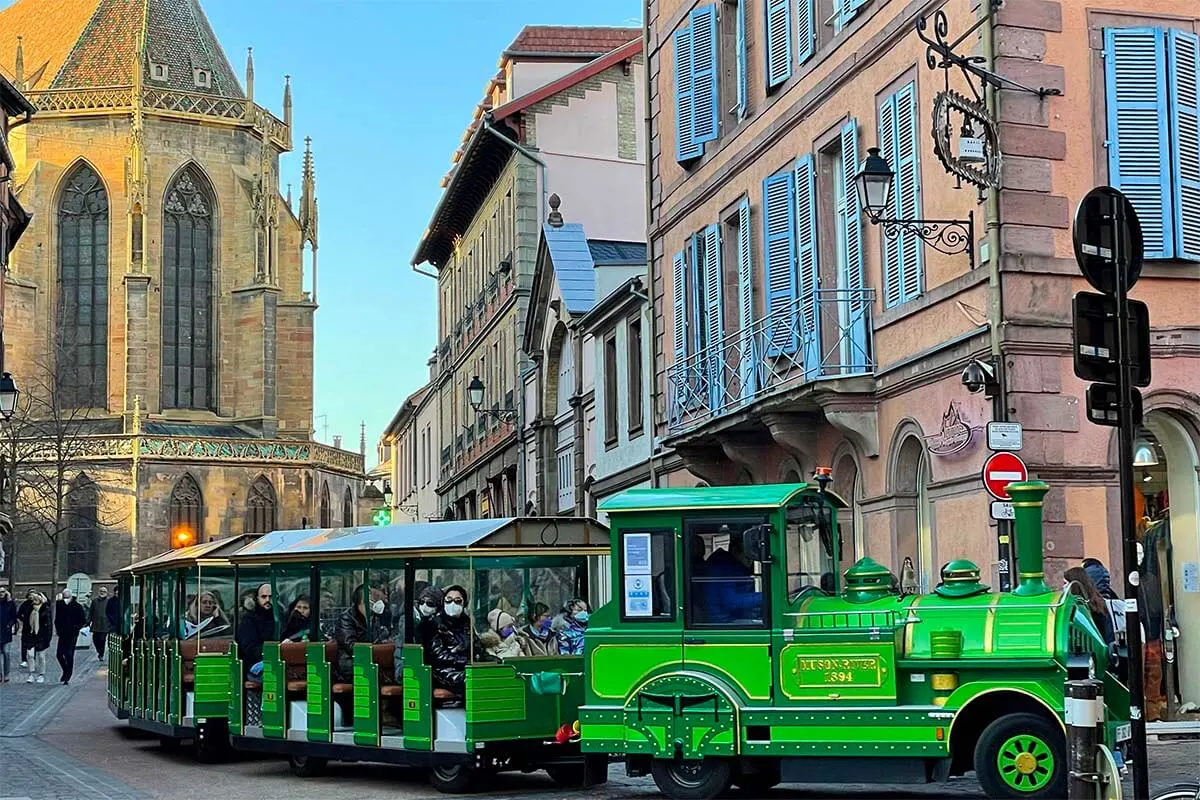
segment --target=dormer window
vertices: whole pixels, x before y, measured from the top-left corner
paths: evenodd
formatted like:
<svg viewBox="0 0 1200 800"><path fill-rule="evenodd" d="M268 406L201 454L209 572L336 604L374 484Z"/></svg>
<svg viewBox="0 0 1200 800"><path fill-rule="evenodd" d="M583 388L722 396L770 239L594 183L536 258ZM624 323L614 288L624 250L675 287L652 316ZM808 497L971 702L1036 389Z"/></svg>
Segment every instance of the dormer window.
<svg viewBox="0 0 1200 800"><path fill-rule="evenodd" d="M197 68L194 71L194 85L198 88L211 88L212 82L212 74L209 70Z"/></svg>
<svg viewBox="0 0 1200 800"><path fill-rule="evenodd" d="M167 64L151 62L151 79L157 81L168 81L168 68Z"/></svg>

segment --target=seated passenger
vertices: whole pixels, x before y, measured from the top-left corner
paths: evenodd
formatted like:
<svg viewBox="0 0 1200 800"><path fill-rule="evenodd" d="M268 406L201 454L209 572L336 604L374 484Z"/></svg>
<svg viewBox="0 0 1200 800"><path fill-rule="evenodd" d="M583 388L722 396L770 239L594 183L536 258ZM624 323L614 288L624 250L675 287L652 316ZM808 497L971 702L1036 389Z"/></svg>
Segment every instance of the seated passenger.
<svg viewBox="0 0 1200 800"><path fill-rule="evenodd" d="M754 590L754 577L753 568L745 554L741 535L730 535L728 549L719 549L711 554L704 565L705 608L708 614L707 622L726 622L741 619L756 619L761 616L762 600L761 593Z"/></svg>
<svg viewBox="0 0 1200 800"><path fill-rule="evenodd" d="M532 611L527 615L528 625L517 634L521 639L522 648L528 656L551 656L559 654L557 638L552 630L552 619L549 608L545 603L534 603Z"/></svg>
<svg viewBox="0 0 1200 800"><path fill-rule="evenodd" d="M435 687L445 689L460 697L465 696L465 670L469 656L471 635L469 618L466 614L467 592L462 586L452 585L445 590L442 610L438 615L435 629L429 643L428 655Z"/></svg>
<svg viewBox="0 0 1200 800"><path fill-rule="evenodd" d="M229 621L224 617L217 595L211 591L202 591L190 604L184 618L182 636L187 639L197 635L201 638L208 638L228 633L230 626Z"/></svg>
<svg viewBox="0 0 1200 800"><path fill-rule="evenodd" d="M300 594L289 607L280 636L281 641L308 641L310 629L310 618L311 608L309 599L306 594Z"/></svg>
<svg viewBox="0 0 1200 800"><path fill-rule="evenodd" d="M582 655L584 651L584 644L585 634L590 613L588 603L584 600L576 598L568 602L564 608L563 625L557 632L559 654L564 655Z"/></svg>
<svg viewBox="0 0 1200 800"><path fill-rule="evenodd" d="M514 618L506 611L496 608L489 612L487 619L489 627L487 631L480 635L479 642L487 655L500 660L525 656L521 639L517 635Z"/></svg>
<svg viewBox="0 0 1200 800"><path fill-rule="evenodd" d="M334 637L337 643L336 671L339 682L348 683L353 682L353 651L356 643L375 643L385 638L382 615L386 608L384 601L378 598L373 600L371 608L372 616L371 631L368 630L364 597L374 594L376 590L370 589L365 585L361 585L353 592L354 604L340 615L337 620ZM394 683L394 675L381 675L382 683L389 684Z"/></svg>
<svg viewBox="0 0 1200 800"><path fill-rule="evenodd" d="M242 661L247 679L260 682L263 668L263 643L274 640L275 628L275 621L272 603L272 589L270 583L262 583L253 596L247 598L249 606L238 622L236 637L239 657Z"/></svg>
<svg viewBox="0 0 1200 800"><path fill-rule="evenodd" d="M415 633L414 642L428 648L431 639L437 628L437 612L442 607L444 599L442 591L435 586L427 585L418 592L414 616Z"/></svg>

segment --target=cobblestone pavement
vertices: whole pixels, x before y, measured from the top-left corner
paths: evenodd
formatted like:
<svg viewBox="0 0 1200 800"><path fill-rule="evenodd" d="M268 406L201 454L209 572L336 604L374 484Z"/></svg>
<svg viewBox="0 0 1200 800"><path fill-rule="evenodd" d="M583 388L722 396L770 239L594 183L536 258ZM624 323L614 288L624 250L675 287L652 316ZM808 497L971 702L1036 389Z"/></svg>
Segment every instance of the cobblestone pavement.
<svg viewBox="0 0 1200 800"><path fill-rule="evenodd" d="M410 798L420 800L445 797L429 787L420 771L370 764L331 764L325 777L303 780L292 776L284 760L235 754L226 764L199 765L186 750L173 753L162 748L156 738L136 731L112 717L106 706L104 673L91 652L80 651L73 686L60 687L56 664L45 686L11 683L0 686L0 800L54 800L80 798L111 800L194 798L240 800L272 800L276 798L319 798L323 800L368 800L372 798ZM825 785L791 786L771 791L770 798L872 798L982 798L975 780L965 777L943 785L894 788L868 785ZM1200 774L1200 741L1151 742L1152 777L1155 783L1192 778ZM579 798L582 793L557 790L542 773L495 776L477 799L536 797L540 800ZM647 800L660 797L650 779L628 779L619 765L613 765L609 784L586 793L589 800ZM1132 796L1127 780L1126 797Z"/></svg>

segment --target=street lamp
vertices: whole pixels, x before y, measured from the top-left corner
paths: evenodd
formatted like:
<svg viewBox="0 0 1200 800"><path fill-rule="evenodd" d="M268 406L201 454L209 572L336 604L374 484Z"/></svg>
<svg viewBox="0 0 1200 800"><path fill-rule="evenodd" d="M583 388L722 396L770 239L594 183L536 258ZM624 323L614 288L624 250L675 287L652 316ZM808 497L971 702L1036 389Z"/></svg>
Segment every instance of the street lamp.
<svg viewBox="0 0 1200 800"><path fill-rule="evenodd" d="M392 501L394 494L390 481L386 480L385 479L382 494L387 508L392 509Z"/></svg>
<svg viewBox="0 0 1200 800"><path fill-rule="evenodd" d="M484 397L486 387L477 374L469 384L467 388L468 402L473 411L477 414L492 417L502 422L513 422L516 418L516 411L512 409L488 409L483 407Z"/></svg>
<svg viewBox="0 0 1200 800"><path fill-rule="evenodd" d="M19 394L19 390L16 385L10 373L4 372L0 379L0 415L6 420L10 420L14 414L16 407Z"/></svg>
<svg viewBox="0 0 1200 800"><path fill-rule="evenodd" d="M966 254L972 271L975 265L974 211L969 212L966 220L933 220L889 218L883 217L891 203L895 173L877 147L868 148L868 154L855 178L860 206L874 225L882 225L885 237L896 240L901 234L914 235L936 250L946 255Z"/></svg>

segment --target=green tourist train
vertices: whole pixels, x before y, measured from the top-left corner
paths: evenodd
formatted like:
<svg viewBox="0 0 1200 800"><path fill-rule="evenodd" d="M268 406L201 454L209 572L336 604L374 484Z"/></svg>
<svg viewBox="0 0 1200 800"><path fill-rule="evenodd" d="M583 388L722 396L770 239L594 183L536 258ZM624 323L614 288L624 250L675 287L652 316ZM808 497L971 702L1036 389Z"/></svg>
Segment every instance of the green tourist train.
<svg viewBox="0 0 1200 800"><path fill-rule="evenodd" d="M163 553L117 573L125 625L109 641L109 705L116 715L174 745L192 741L198 758L217 759L230 747L285 756L298 776L318 775L330 760L382 762L424 767L433 785L446 792L468 791L496 770L546 771L561 787L601 784L614 760L634 775L650 774L670 798L711 798L735 786L754 793L783 782L925 783L974 770L989 797L1051 798L1065 793L1064 680L1093 674L1104 678L1103 742L1115 751L1128 736L1126 689L1110 670L1113 661L1082 600L1042 577L1041 483L1011 484L1017 515L1018 585L1011 593L992 592L970 561L950 561L930 595L904 594L888 569L865 557L838 576L841 542L836 513L844 505L820 474L817 484L630 490L602 504L610 524L574 518L524 518L280 532L213 541Z"/></svg>

